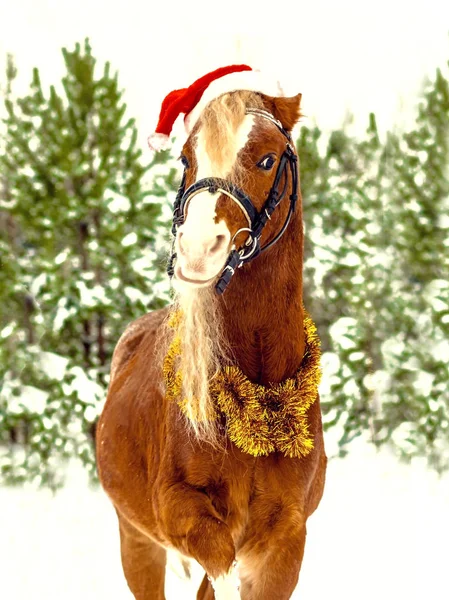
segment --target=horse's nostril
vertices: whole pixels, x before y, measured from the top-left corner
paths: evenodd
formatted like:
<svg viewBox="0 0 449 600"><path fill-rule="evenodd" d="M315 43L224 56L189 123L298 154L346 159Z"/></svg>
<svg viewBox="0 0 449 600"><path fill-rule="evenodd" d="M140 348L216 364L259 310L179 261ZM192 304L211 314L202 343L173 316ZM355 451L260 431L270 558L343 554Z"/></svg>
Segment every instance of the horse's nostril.
<svg viewBox="0 0 449 600"><path fill-rule="evenodd" d="M210 247L209 252L210 253L214 253L222 249L226 242L226 236L224 235L217 235L214 244Z"/></svg>

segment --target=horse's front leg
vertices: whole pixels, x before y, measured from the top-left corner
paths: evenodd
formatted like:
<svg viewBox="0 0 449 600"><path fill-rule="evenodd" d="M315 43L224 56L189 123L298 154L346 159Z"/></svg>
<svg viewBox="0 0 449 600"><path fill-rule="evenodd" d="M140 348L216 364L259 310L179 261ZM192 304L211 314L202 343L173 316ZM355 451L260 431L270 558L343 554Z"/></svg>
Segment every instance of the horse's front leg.
<svg viewBox="0 0 449 600"><path fill-rule="evenodd" d="M289 600L297 584L304 552L306 533L306 524L292 528L289 535L275 536L269 536L266 532L262 532L258 540L254 540L254 545L247 546L239 559L239 571L241 579L241 586L240 591L242 600Z"/></svg>
<svg viewBox="0 0 449 600"><path fill-rule="evenodd" d="M216 511L209 497L202 491L184 482L170 483L162 487L159 497L159 504L158 519L160 528L170 543L182 553L195 559L212 579L219 581L230 572L235 558L235 545L228 526Z"/></svg>

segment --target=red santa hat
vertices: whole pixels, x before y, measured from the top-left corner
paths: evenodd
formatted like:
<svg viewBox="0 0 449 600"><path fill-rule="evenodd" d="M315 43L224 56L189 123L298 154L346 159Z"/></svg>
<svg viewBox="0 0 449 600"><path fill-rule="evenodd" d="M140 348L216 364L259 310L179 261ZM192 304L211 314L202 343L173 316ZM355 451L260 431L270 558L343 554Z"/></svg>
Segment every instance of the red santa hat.
<svg viewBox="0 0 449 600"><path fill-rule="evenodd" d="M212 100L225 93L238 90L244 90L253 91L276 97L284 95L279 83L246 65L233 65L223 67L209 73L198 79L187 88L172 91L165 98L162 103L159 120L154 133L149 136L148 141L150 148L156 151L168 148L170 143L169 137L175 122L180 114L185 114L184 121L186 132L190 133L204 108Z"/></svg>

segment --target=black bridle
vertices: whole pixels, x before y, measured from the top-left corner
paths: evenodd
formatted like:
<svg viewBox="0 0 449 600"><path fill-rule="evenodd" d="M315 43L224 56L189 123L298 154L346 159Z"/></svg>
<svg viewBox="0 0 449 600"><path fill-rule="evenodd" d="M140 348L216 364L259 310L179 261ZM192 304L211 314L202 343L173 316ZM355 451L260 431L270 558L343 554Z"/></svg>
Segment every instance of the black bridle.
<svg viewBox="0 0 449 600"><path fill-rule="evenodd" d="M176 239L177 228L184 223L188 204L195 195L207 191L213 195L218 192L227 196L239 206L248 221L248 227L238 230L234 235L234 240L240 232L248 232L248 238L243 246L239 250L232 248L216 286L217 294L223 294L237 268L241 267L274 245L281 237L287 228L296 206L298 186L298 160L294 148L291 136L283 127L281 123L268 112L260 109L248 109L246 114L253 114L270 120L287 139L286 147L282 155L267 200L259 213L248 195L228 180L214 177L204 178L185 189L186 177L186 168L184 171L181 184L178 190L174 204L172 232ZM260 240L263 229L273 213L284 197L287 189L288 179L288 167L291 173L292 189L289 211L282 227L275 237L268 243L261 248ZM167 269L170 278L174 275L174 264L177 254L173 251ZM284 175L284 182L282 190L279 189Z"/></svg>

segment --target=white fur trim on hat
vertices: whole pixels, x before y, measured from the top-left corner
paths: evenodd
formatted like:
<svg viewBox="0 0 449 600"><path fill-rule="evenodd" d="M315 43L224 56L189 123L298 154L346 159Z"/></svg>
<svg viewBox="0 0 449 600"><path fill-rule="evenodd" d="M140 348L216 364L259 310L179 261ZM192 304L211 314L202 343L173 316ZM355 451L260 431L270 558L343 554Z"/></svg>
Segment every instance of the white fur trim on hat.
<svg viewBox="0 0 449 600"><path fill-rule="evenodd" d="M244 90L257 92L274 97L284 97L284 92L279 82L259 71L244 71L229 74L213 81L204 92L200 100L191 112L185 117L184 122L186 133L190 133L205 107L212 100L226 93L239 90Z"/></svg>

